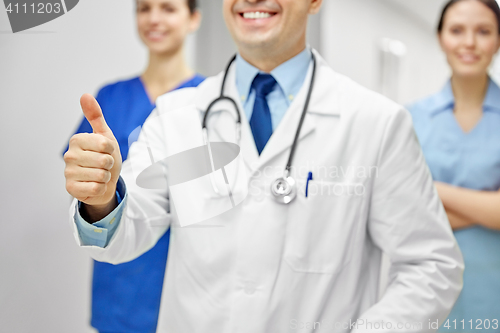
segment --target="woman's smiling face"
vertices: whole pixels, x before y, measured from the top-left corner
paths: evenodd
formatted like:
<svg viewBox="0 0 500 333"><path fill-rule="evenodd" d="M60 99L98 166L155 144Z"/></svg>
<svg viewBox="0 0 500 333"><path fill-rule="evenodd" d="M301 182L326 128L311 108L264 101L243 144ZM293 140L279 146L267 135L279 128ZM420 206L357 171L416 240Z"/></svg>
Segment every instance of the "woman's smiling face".
<svg viewBox="0 0 500 333"><path fill-rule="evenodd" d="M445 14L442 29L439 35L439 41L441 46L447 57L448 62L452 69L454 75L463 76L475 76L487 74L488 68L500 46L500 40L499 29L497 19L493 11L485 5L479 1L473 0L463 0L452 5Z"/></svg>
<svg viewBox="0 0 500 333"><path fill-rule="evenodd" d="M187 35L198 28L200 21L200 14L197 12L191 13L188 5L187 0L137 0L137 25L139 36L150 52L162 54L175 52L182 46Z"/></svg>

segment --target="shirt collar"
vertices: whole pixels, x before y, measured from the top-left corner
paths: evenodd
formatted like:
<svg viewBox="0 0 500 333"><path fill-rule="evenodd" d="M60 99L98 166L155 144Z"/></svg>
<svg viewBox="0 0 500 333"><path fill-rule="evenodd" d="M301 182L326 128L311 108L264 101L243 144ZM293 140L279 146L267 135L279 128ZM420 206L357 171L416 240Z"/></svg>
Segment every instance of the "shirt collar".
<svg viewBox="0 0 500 333"><path fill-rule="evenodd" d="M306 49L294 57L277 67L270 73L275 79L285 95L291 101L298 93L306 77L310 62L312 58L311 50L307 46ZM252 83L256 75L263 72L258 69L247 62L238 53L236 61L236 85L242 100L245 101L250 93Z"/></svg>
<svg viewBox="0 0 500 333"><path fill-rule="evenodd" d="M434 100L432 104L433 106L431 111L431 115L433 116L439 113L450 109L453 110L454 102L454 97L451 84L451 80L448 80L447 82L440 92L434 95Z"/></svg>
<svg viewBox="0 0 500 333"><path fill-rule="evenodd" d="M484 101L483 106L484 111L492 111L499 112L500 114L500 89L498 85L490 78L489 81L489 85L486 96Z"/></svg>
<svg viewBox="0 0 500 333"><path fill-rule="evenodd" d="M433 116L441 112L448 110L453 110L454 106L454 97L452 89L450 79L448 81L440 92L434 96L435 99L433 104L434 106L431 111L431 115ZM500 112L500 88L490 77L489 81L488 88L483 105L484 111L491 111Z"/></svg>

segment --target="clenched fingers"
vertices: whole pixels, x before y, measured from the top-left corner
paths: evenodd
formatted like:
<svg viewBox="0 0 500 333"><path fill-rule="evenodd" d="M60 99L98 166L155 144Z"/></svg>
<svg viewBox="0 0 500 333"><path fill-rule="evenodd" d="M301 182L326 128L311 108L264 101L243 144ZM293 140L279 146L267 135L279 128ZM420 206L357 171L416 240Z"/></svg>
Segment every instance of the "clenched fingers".
<svg viewBox="0 0 500 333"><path fill-rule="evenodd" d="M103 195L107 189L107 185L104 183L90 182L68 181L66 183L66 190L74 197L81 201L87 200L89 198Z"/></svg>
<svg viewBox="0 0 500 333"><path fill-rule="evenodd" d="M70 150L76 148L86 151L90 151L109 154L113 154L115 147L112 140L100 134L88 133L80 133L75 135L70 139L69 146Z"/></svg>
<svg viewBox="0 0 500 333"><path fill-rule="evenodd" d="M104 169L110 171L114 164L114 158L108 154L91 151L86 151L75 148L67 151L64 156L64 159L67 165L76 165L81 167L90 168Z"/></svg>
<svg viewBox="0 0 500 333"><path fill-rule="evenodd" d="M87 168L74 165L66 167L65 171L65 175L66 179L74 181L90 182L105 183L109 182L111 178L111 173L107 170L95 168Z"/></svg>

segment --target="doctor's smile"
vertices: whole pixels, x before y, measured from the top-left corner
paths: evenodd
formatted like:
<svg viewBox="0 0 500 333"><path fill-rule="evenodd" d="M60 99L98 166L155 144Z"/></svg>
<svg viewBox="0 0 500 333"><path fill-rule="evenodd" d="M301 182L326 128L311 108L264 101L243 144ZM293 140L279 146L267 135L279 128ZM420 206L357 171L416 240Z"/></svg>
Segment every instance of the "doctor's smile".
<svg viewBox="0 0 500 333"><path fill-rule="evenodd" d="M272 24L270 18L279 19L281 8L278 4L271 1L262 2L258 2L254 4L247 3L240 1L234 3L232 10L237 20L238 16L242 19L240 24L251 24L263 26Z"/></svg>

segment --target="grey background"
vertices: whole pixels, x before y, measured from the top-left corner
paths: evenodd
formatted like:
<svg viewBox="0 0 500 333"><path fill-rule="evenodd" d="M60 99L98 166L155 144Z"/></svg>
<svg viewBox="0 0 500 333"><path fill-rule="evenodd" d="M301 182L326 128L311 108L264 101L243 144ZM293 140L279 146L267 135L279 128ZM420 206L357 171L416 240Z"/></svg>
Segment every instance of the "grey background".
<svg viewBox="0 0 500 333"><path fill-rule="evenodd" d="M78 99L85 92L95 93L103 84L130 77L141 72L146 63L146 52L136 36L132 0L86 0L62 17L26 32L12 34L4 8L0 9L0 267L0 331L9 333L56 332L86 333L94 331L89 325L91 260L76 246L69 226L68 211L69 197L64 188L62 150L81 117ZM442 0L326 0L322 12L311 20L309 43L318 48L333 68L372 89L378 90L379 75L378 42L384 37L398 39L406 44L408 53L401 63L399 82L401 103L407 103L440 89L449 74L448 68L435 40L434 27ZM202 74L214 74L221 70L235 48L226 31L220 12L220 0L201 0L204 19L200 32L188 42L189 60ZM496 78L500 71L494 70Z"/></svg>

